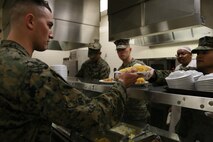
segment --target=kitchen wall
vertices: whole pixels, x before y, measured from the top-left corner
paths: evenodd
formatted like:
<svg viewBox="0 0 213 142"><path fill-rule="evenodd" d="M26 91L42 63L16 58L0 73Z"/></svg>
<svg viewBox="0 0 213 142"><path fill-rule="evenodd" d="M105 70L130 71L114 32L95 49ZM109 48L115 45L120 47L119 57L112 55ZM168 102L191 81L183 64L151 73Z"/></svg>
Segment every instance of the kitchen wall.
<svg viewBox="0 0 213 142"><path fill-rule="evenodd" d="M63 58L69 57L70 53L70 51L63 51L51 50L47 50L43 52L38 52L36 51L34 52L32 57L35 58L37 58L43 61L50 66L50 65L59 64L63 64Z"/></svg>
<svg viewBox="0 0 213 142"><path fill-rule="evenodd" d="M185 43L179 44L166 46L150 47L142 46L144 47L132 45L132 56L137 59L138 58L142 59L143 58L152 58L171 57L175 57L176 51L179 48L184 46L188 46L193 49L197 46L197 42L187 42L189 43ZM108 17L106 13L108 13L105 11L103 12L102 13L100 27L100 42L102 45L102 56L109 64L111 68L111 73L110 75L112 78L113 74L113 68L118 68L122 63L118 57L116 52L114 43L108 41ZM58 64L62 64L63 62L63 58L68 57L69 57L69 51L62 51L48 50L44 52L34 52L33 57L39 58L40 59L45 62L49 65Z"/></svg>

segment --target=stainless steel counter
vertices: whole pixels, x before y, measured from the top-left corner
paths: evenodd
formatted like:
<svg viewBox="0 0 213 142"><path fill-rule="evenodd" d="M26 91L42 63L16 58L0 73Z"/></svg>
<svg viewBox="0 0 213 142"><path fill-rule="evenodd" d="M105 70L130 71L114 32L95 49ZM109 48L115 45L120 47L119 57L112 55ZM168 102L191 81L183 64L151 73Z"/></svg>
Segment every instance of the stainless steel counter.
<svg viewBox="0 0 213 142"><path fill-rule="evenodd" d="M130 97L138 99L144 99L144 96L148 97L151 102L178 106L195 109L200 110L213 112L213 92L211 97L195 96L193 93L190 95L174 93L168 93L165 88L167 86L152 86L152 84L144 84L146 85L134 86L133 86L127 89L128 95ZM114 84L107 84L101 83L95 80L91 81L87 81L85 82L79 79L75 78L68 78L68 82L74 87L78 88L79 89L87 90L101 93L105 91L110 89L110 87Z"/></svg>
<svg viewBox="0 0 213 142"><path fill-rule="evenodd" d="M194 109L213 112L213 93L207 93L211 95L207 96L206 96L204 92L203 96L202 97L202 92L200 96L199 96L193 91L187 91L182 90L183 93L176 92L176 90L172 93L167 91L166 87L168 86L152 86L154 85L147 83L149 84L133 86L127 89L128 96L131 98L140 99L147 99L152 102L162 104L179 106ZM72 85L74 87L81 90L85 90L92 91L92 95L96 93L101 93L108 90L112 87L113 83L102 83L97 80L87 80L71 77L68 78L68 83ZM150 130L155 133L159 135L169 139L176 142L179 141L177 134L166 131L153 126L150 126ZM70 133L61 127L56 125L52 125L56 129L60 131L64 131L64 134L70 136Z"/></svg>

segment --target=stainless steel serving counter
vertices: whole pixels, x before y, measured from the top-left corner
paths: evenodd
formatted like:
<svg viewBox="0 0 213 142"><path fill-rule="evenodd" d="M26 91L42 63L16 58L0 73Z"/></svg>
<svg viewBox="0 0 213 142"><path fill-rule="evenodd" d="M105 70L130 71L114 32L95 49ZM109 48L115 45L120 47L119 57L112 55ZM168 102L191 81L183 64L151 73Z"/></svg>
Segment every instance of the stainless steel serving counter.
<svg viewBox="0 0 213 142"><path fill-rule="evenodd" d="M148 84L140 85L136 85L131 87L127 89L127 93L130 98L141 99L148 99L150 102L162 104L179 106L194 109L213 112L213 93L208 93L200 92L198 93L194 91L180 90L170 90L169 92L167 86L153 86L152 84L146 83ZM70 85L78 89L83 90L91 91L92 93L91 94L99 93L99 94L110 89L112 87L113 83L102 83L97 80L86 80L78 78L73 77L69 77L67 80ZM169 141L176 142L180 141L177 135L177 134L164 130L154 126L150 126L150 130L155 133L159 135L169 139ZM56 131L64 140L65 136L67 140L70 141L71 134L68 130L54 124L53 123L53 127Z"/></svg>
<svg viewBox="0 0 213 142"><path fill-rule="evenodd" d="M152 86L154 85L147 83L149 84L133 86L127 89L128 95L130 97L138 99L144 99L144 95L149 98L150 101L153 102L163 104L173 105L178 106L195 109L200 110L213 112L213 100L213 93L208 93L208 94L212 95L212 96L207 97L204 95L206 97L200 96L196 96L197 94L192 91L191 90L192 94L190 94L190 91L185 90L185 93L183 89L183 94L177 93L168 93L168 92L165 88L167 87L165 86ZM87 81L75 78L68 78L68 82L74 87L78 88L79 89L92 91L101 93L105 91L110 89L110 87L114 84L106 83L100 83L99 81L95 80L91 81ZM185 94L186 91L189 94Z"/></svg>

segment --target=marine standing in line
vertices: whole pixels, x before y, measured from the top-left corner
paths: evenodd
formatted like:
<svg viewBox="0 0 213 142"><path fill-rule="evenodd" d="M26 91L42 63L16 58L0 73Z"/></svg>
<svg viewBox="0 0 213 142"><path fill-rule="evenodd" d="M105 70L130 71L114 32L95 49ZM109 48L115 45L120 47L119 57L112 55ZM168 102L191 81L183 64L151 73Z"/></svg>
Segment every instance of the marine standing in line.
<svg viewBox="0 0 213 142"><path fill-rule="evenodd" d="M101 44L97 41L99 40L95 40L94 43L89 43L88 48L88 55L89 59L82 64L82 66L79 71L76 75L76 77L80 77L86 79L104 79L109 77L110 72L110 68L107 62L101 58Z"/></svg>
<svg viewBox="0 0 213 142"><path fill-rule="evenodd" d="M148 106L148 100L146 98L144 95L144 100L139 100L131 98L128 99L126 108L126 112L124 116L124 121L140 126L140 125L142 126L148 122L150 115L150 114L147 108ZM129 43L129 39L119 39L118 41L117 39L114 43L116 46L116 50L119 57L122 61L123 62L121 66L117 69L119 70L136 65L145 65L142 61L134 59L131 55L132 48L131 48Z"/></svg>

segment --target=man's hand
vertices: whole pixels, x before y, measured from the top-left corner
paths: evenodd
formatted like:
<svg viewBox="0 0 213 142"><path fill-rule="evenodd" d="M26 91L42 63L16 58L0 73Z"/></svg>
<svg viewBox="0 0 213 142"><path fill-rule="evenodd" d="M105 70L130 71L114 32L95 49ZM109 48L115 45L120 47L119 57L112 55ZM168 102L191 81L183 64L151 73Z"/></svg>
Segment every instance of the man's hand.
<svg viewBox="0 0 213 142"><path fill-rule="evenodd" d="M118 76L118 80L122 82L123 83L125 87L131 87L129 86L134 85L137 79L138 77L139 79L139 75L135 72L138 72L134 69L131 69L133 70L123 73L122 73Z"/></svg>
<svg viewBox="0 0 213 142"><path fill-rule="evenodd" d="M149 80L154 74L154 69L152 67L148 66L147 66L150 70L147 71L141 74L140 73L140 77L142 77L146 80Z"/></svg>

